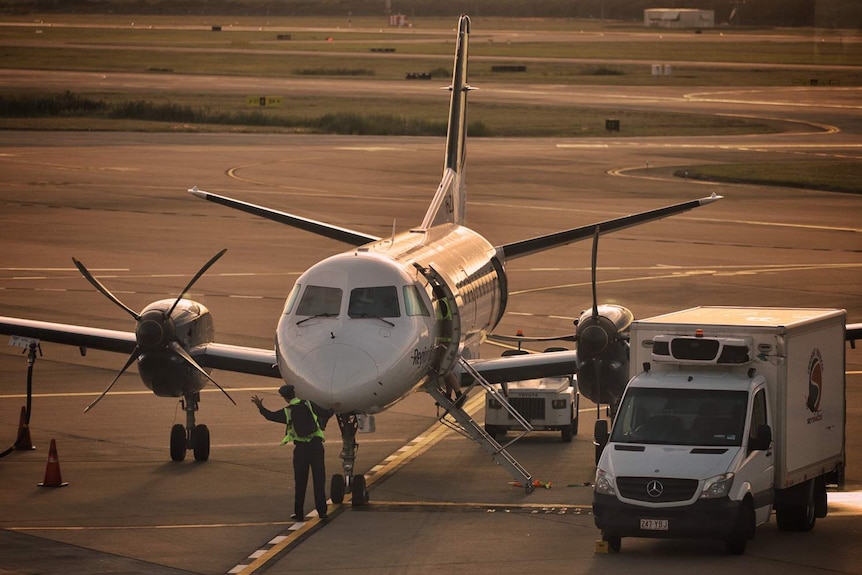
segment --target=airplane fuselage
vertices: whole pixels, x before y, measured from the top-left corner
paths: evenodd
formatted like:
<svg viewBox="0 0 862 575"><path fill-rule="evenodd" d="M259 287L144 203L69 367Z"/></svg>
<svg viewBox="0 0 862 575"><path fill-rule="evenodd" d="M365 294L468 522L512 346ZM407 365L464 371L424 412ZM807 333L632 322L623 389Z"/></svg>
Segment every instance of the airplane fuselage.
<svg viewBox="0 0 862 575"><path fill-rule="evenodd" d="M277 360L283 380L296 386L298 395L342 413L377 413L425 383L436 359L441 336L445 339L452 335L438 333L431 284L417 267L433 270L436 279L445 283L457 309L460 338L455 342L462 350L475 350L500 320L505 308L506 281L504 271L493 246L473 230L456 224L445 224L427 229L406 232L327 258L312 267L299 277L287 301L277 329Z"/></svg>

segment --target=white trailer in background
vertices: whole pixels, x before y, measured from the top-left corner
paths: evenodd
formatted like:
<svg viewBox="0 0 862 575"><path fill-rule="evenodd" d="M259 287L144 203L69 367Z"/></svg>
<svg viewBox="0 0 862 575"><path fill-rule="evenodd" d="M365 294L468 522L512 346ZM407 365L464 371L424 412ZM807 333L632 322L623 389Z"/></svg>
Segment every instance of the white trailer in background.
<svg viewBox="0 0 862 575"><path fill-rule="evenodd" d="M508 402L532 427L533 431L560 431L562 442L571 442L578 431L578 413L580 396L574 374L562 377L551 377L508 382L506 388ZM522 427L491 393L486 393L485 406L485 431L496 438L502 437L510 430L523 431ZM502 355L512 355L528 352L520 350L510 350ZM563 350L563 348L548 348L545 353Z"/></svg>

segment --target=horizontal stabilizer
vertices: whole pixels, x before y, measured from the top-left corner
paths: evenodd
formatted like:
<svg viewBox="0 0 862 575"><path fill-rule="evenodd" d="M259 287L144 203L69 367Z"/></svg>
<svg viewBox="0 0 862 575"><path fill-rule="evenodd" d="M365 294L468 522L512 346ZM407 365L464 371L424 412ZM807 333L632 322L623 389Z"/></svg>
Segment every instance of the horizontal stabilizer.
<svg viewBox="0 0 862 575"><path fill-rule="evenodd" d="M723 197L714 194L711 196L668 206L654 210L634 214L581 227L536 237L529 239L503 245L497 247L497 251L503 255L505 260L517 258L593 237L597 226L600 230L600 235L624 229L687 211L718 200Z"/></svg>
<svg viewBox="0 0 862 575"><path fill-rule="evenodd" d="M283 212L203 191L195 187L188 190L191 194L203 199L281 223L355 246L361 246L379 240L378 237Z"/></svg>

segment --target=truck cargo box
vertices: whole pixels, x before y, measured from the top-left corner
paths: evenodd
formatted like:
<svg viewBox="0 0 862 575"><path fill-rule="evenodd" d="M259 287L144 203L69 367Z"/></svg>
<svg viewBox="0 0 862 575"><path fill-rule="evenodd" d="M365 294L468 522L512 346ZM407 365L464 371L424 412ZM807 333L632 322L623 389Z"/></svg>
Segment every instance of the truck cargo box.
<svg viewBox="0 0 862 575"><path fill-rule="evenodd" d="M781 489L820 475L841 463L844 457L845 402L844 311L832 309L697 307L636 321L631 326L632 378L649 362L652 372L709 369L725 369L745 373L752 369L767 379L776 455L775 487ZM711 340L722 338L723 348L713 353L698 343Z"/></svg>

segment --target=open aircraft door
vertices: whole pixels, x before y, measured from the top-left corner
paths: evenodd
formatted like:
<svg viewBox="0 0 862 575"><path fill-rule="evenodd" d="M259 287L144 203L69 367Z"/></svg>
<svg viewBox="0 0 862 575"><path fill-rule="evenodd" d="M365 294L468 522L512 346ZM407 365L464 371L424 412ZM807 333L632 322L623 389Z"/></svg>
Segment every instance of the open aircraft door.
<svg viewBox="0 0 862 575"><path fill-rule="evenodd" d="M426 269L418 264L414 264L419 273L428 281L432 289L432 301L435 313L436 340L438 348L438 352L432 369L439 374L449 373L456 363L459 356L459 343L461 339L461 325L459 307L454 294L445 280L434 268L432 263ZM448 315L444 310L443 306L448 307Z"/></svg>

